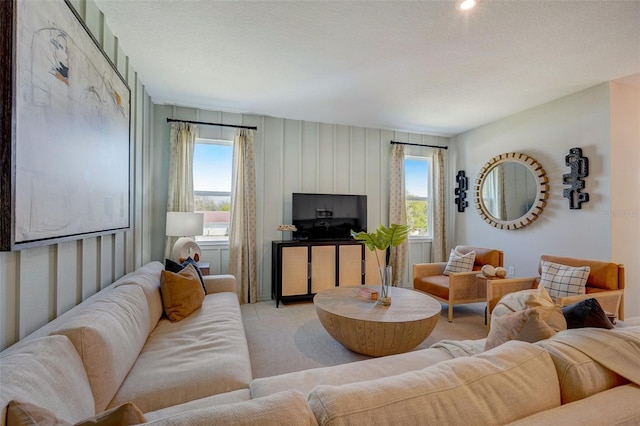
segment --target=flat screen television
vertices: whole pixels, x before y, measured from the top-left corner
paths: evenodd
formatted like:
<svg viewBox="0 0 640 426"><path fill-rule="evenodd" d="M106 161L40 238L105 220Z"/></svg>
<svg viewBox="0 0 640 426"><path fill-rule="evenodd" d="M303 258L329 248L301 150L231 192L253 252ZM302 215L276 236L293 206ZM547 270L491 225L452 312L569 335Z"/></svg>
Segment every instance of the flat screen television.
<svg viewBox="0 0 640 426"><path fill-rule="evenodd" d="M298 229L291 235L294 240L320 241L327 240L346 240L351 239L350 230L358 232L367 230L367 195L324 194L306 193L292 193L292 223Z"/></svg>

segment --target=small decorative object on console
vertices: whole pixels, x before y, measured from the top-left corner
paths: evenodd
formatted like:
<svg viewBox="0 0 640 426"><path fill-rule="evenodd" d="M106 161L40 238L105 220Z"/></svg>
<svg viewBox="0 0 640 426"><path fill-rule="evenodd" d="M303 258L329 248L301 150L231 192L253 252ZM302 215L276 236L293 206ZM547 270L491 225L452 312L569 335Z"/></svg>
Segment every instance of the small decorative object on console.
<svg viewBox="0 0 640 426"><path fill-rule="evenodd" d="M356 297L366 300L375 301L379 298L378 297L379 292L366 287L362 287L357 289Z"/></svg>

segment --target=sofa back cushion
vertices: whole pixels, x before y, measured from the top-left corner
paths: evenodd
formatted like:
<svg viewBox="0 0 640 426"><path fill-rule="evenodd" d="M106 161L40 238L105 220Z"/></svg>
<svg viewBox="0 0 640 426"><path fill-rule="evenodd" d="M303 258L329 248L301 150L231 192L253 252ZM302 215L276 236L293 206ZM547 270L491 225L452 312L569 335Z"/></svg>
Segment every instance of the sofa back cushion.
<svg viewBox="0 0 640 426"><path fill-rule="evenodd" d="M64 335L70 339L83 362L95 400L95 412L102 412L112 399L137 358L146 340L150 330L148 303L141 287L128 285L116 288L107 296L92 303L52 333Z"/></svg>
<svg viewBox="0 0 640 426"><path fill-rule="evenodd" d="M64 336L46 336L34 340L14 351L6 351L0 358L0 425L4 426L8 404L12 400L32 403L55 412L58 418L70 423L74 423L95 414L95 408L90 385L82 361L70 340Z"/></svg>
<svg viewBox="0 0 640 426"><path fill-rule="evenodd" d="M395 376L338 386L318 386L309 393L307 400L320 425L378 424L504 424L560 405L560 393L554 365L546 351L529 343L511 341L494 349L478 355L448 360L418 371L400 374Z"/></svg>
<svg viewBox="0 0 640 426"><path fill-rule="evenodd" d="M142 289L149 305L149 312L150 328L154 329L163 313L163 307L160 289L160 275L164 267L160 262L154 261L147 264L133 272L126 275L114 283L114 287L118 287L124 285L139 285Z"/></svg>
<svg viewBox="0 0 640 426"><path fill-rule="evenodd" d="M248 426L258 425L263 426L276 426L285 425L312 426L317 425L316 419L306 403L305 398L299 391L289 390L261 398L252 399L248 401L227 404L191 410L156 420L149 421L146 425L163 426L200 426L221 425Z"/></svg>
<svg viewBox="0 0 640 426"><path fill-rule="evenodd" d="M596 329L571 329L557 334L550 339L536 342L537 345L545 349L551 356L556 368L560 386L562 402L564 404L582 399L611 388L630 382L589 355L575 345L573 336L584 331L588 333L597 333ZM599 345L601 350L610 351L612 360L618 355L622 356L622 352L616 354L623 343L617 339L614 331L602 330L611 335L610 339L606 339L599 343L589 342L590 349L597 350ZM631 358L638 359L631 354ZM635 350L640 354L640 349Z"/></svg>

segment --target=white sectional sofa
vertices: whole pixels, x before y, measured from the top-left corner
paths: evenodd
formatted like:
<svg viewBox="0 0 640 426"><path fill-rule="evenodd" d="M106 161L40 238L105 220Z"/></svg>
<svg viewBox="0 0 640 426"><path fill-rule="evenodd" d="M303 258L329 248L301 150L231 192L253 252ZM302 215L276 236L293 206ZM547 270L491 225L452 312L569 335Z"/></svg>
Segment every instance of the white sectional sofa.
<svg viewBox="0 0 640 426"><path fill-rule="evenodd" d="M164 317L160 289L161 262L152 262L127 275L0 354L0 426L6 425L7 404L13 400L30 403L51 411L58 418L70 424L131 401L143 412L148 425L273 424L449 424L639 424L640 416L640 327L609 330L587 329L568 330L535 344L513 341L484 352L484 341L442 342L426 350L252 380L250 360L233 276L205 277L207 294L201 307L186 318L174 324Z"/></svg>

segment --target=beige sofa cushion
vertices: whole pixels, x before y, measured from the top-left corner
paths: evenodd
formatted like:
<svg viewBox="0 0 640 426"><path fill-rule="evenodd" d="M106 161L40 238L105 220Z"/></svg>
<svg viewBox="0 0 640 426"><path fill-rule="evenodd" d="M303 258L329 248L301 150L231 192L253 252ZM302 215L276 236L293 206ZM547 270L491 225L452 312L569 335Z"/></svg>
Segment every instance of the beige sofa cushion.
<svg viewBox="0 0 640 426"><path fill-rule="evenodd" d="M208 408L214 406L234 403L247 401L251 399L250 390L248 389L241 389L239 390L233 391L198 399L175 405L151 412L148 412L144 414L147 421L156 420L196 409Z"/></svg>
<svg viewBox="0 0 640 426"><path fill-rule="evenodd" d="M72 426L72 424L62 420L52 411L29 403L22 403L15 401L11 401L8 407L7 414L7 426ZM95 415L76 423L75 426L124 426L141 424L147 420L137 407L131 403L127 403L122 405Z"/></svg>
<svg viewBox="0 0 640 426"><path fill-rule="evenodd" d="M48 336L33 340L19 349L3 355L0 359L0 424L4 425L8 403L12 400L31 403L55 412L59 419L72 423L95 414L94 402L88 379L80 357L69 339L63 336Z"/></svg>
<svg viewBox="0 0 640 426"><path fill-rule="evenodd" d="M161 262L153 261L126 275L114 283L114 287L118 287L124 285L139 285L142 289L149 305L150 325L151 329L155 328L156 324L164 313L160 290L160 275L164 267Z"/></svg>
<svg viewBox="0 0 640 426"><path fill-rule="evenodd" d="M582 399L611 388L625 384L630 382L604 366L581 351L563 343L563 336L574 333L571 329L557 334L551 339L538 342L535 344L545 349L550 354L556 368L560 386L562 402L564 404Z"/></svg>
<svg viewBox="0 0 640 426"><path fill-rule="evenodd" d="M640 399L640 386L629 384L604 391L587 398L560 406L547 411L543 411L515 422L510 425L527 426L553 425L572 426L599 425L616 426L630 426L640 424L640 409L638 403Z"/></svg>
<svg viewBox="0 0 640 426"><path fill-rule="evenodd" d="M166 426L209 426L215 424L241 426L252 426L257 425L264 426L297 425L301 426L308 425L318 425L302 394L296 391L290 390L263 398L253 399L249 401L223 405L189 411L169 417L148 422L147 425Z"/></svg>
<svg viewBox="0 0 640 426"><path fill-rule="evenodd" d="M318 386L308 396L307 400L320 425L387 424L502 424L517 420L542 410L550 409L560 405L560 393L554 365L546 351L534 345L518 341L510 341L494 349L479 355L458 358L442 362L422 370L379 379L338 386Z"/></svg>
<svg viewBox="0 0 640 426"><path fill-rule="evenodd" d="M416 370L430 366L442 361L454 358L449 352L442 348L430 348L421 350L400 354L354 362L346 364L311 369L255 379L251 383L251 397L256 398L280 392L289 389L296 389L305 395L318 385L340 385L377 378L390 376Z"/></svg>
<svg viewBox="0 0 640 426"><path fill-rule="evenodd" d="M101 412L106 408L134 363L144 344L150 329L147 299L139 286L122 286L113 290L109 295L90 304L53 333L67 336L71 340L82 360L92 389L95 402L95 412Z"/></svg>
<svg viewBox="0 0 640 426"><path fill-rule="evenodd" d="M238 299L235 293L224 292L208 295L204 298L203 306L181 321L173 323L166 318L162 318L149 337L138 359L110 404L110 407L129 401L134 402L144 413L193 400L248 387L252 377L248 347L243 326Z"/></svg>

